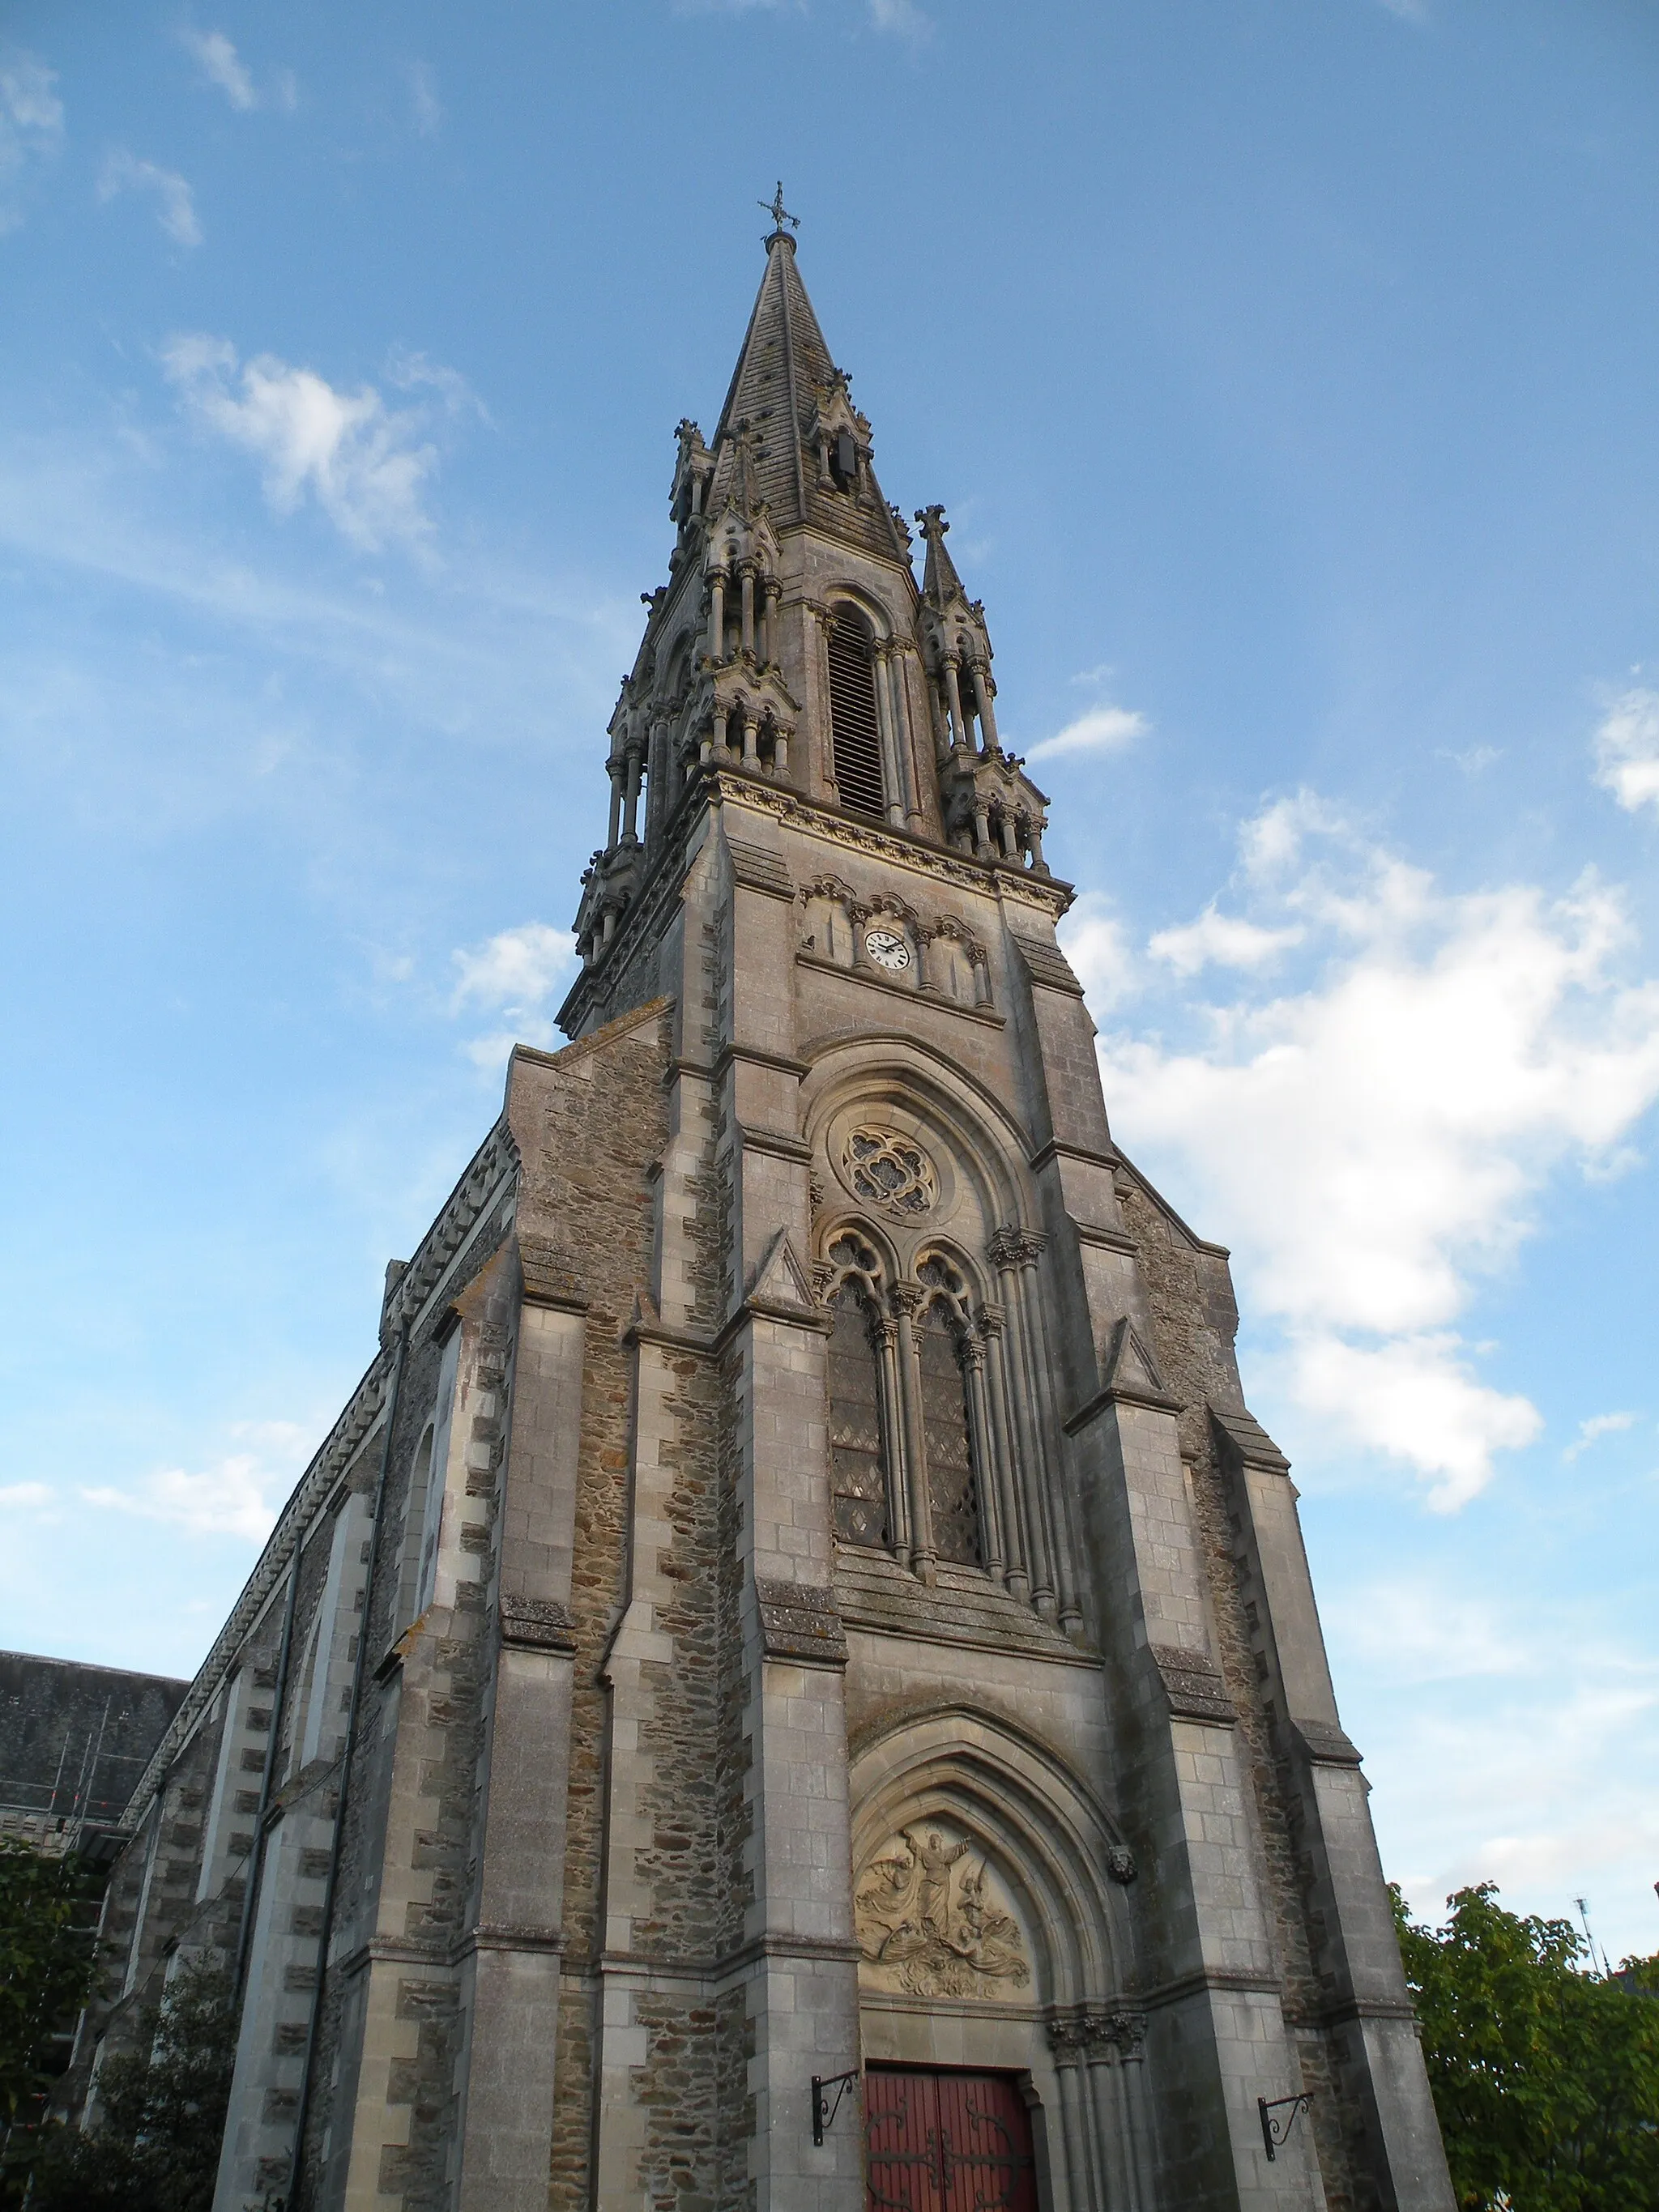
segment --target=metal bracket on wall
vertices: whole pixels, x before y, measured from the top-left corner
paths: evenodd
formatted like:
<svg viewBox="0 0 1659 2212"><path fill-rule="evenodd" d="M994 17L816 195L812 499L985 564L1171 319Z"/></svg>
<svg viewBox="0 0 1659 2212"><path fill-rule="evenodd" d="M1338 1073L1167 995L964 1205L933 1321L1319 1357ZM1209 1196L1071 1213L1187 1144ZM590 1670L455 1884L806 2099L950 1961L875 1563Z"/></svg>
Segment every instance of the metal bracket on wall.
<svg viewBox="0 0 1659 2212"><path fill-rule="evenodd" d="M1313 2092L1304 2092L1270 2102L1258 2096L1258 2109L1267 2160L1275 2161L1278 2148L1287 2142L1298 2116L1310 2107ZM1274 2116L1285 2112L1283 2120Z"/></svg>
<svg viewBox="0 0 1659 2212"><path fill-rule="evenodd" d="M850 2087L860 2077L857 2068L834 2077L811 2077L812 2106L812 2139L815 2145L822 2146L827 2128L832 2125L842 2101ZM828 2094L834 2091L833 2100Z"/></svg>

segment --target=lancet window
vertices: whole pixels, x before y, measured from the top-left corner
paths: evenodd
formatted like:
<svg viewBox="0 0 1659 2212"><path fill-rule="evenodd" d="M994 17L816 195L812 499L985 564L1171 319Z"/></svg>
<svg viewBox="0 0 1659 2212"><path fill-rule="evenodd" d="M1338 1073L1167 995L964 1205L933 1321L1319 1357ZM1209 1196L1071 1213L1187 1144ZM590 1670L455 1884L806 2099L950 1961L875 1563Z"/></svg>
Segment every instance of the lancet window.
<svg viewBox="0 0 1659 2212"><path fill-rule="evenodd" d="M927 1297L917 1316L916 1341L922 1429L932 1530L937 1558L950 1563L980 1566L984 1562L968 1368L973 1340L966 1285L958 1271L937 1255L925 1261L917 1272Z"/></svg>
<svg viewBox="0 0 1659 2212"><path fill-rule="evenodd" d="M840 1544L890 1551L927 1583L938 1566L978 1568L1046 1617L1070 1628L1081 1620L1068 1555L1065 1507L1054 1492L1041 1381L1047 1360L1032 1285L1024 1279L1042 1249L1042 1239L1012 1227L997 1231L985 1252L985 1282L968 1257L924 1243L909 1279L896 1277L880 1231L855 1221L834 1231L817 1279L831 1320L827 1363L834 1531ZM851 1132L840 1164L850 1185L868 1157L869 1127ZM898 1226L908 1217L884 1182L877 1204ZM894 1132L890 1145L896 1159L921 1147ZM994 1272L996 1297L984 1294Z"/></svg>
<svg viewBox="0 0 1659 2212"><path fill-rule="evenodd" d="M853 606L839 605L830 627L828 656L834 774L842 805L852 811L883 819L885 812L885 792L871 633L866 619Z"/></svg>

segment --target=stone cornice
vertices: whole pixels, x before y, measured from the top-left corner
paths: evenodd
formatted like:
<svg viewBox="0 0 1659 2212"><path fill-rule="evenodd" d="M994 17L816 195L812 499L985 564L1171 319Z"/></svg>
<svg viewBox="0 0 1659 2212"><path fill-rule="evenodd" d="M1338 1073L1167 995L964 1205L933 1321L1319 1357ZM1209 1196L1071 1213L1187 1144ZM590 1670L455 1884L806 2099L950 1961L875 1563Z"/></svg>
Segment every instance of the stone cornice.
<svg viewBox="0 0 1659 2212"><path fill-rule="evenodd" d="M516 1173L520 1162L517 1149L504 1112L477 1152L414 1253L390 1287L384 1304L380 1329L382 1346L389 1345L401 1325L413 1326L505 1180Z"/></svg>

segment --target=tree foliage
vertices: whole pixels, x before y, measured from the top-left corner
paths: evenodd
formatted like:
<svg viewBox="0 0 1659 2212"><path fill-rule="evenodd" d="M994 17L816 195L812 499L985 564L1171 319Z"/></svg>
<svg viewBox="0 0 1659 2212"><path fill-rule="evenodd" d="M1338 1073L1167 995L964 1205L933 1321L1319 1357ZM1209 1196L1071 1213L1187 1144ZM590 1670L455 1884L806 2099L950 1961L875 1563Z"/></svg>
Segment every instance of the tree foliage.
<svg viewBox="0 0 1659 2212"><path fill-rule="evenodd" d="M234 2059L235 2033L228 1975L213 1954L185 1964L173 1975L161 2002L141 2012L132 2048L107 2060L97 2077L94 2120L88 2131L57 2130L47 2139L34 2166L29 2212L210 2212Z"/></svg>
<svg viewBox="0 0 1659 2212"><path fill-rule="evenodd" d="M66 2027L72 2028L89 1984L95 1949L96 1900L102 1886L102 1875L76 1856L42 1854L14 1837L0 1835L0 2125L9 2130L32 2122L58 2071L52 2038Z"/></svg>
<svg viewBox="0 0 1659 2212"><path fill-rule="evenodd" d="M1583 1972L1587 1945L1568 1921L1515 1916L1498 1905L1496 1886L1488 1882L1454 1894L1448 1923L1437 1930L1413 1923L1396 1888L1394 1899L1403 1959L1421 2024L1425 2057L1461 2212L1488 2212L1508 2204L1516 2212L1652 2212L1659 2203L1659 1960L1627 1961L1622 1982Z"/></svg>

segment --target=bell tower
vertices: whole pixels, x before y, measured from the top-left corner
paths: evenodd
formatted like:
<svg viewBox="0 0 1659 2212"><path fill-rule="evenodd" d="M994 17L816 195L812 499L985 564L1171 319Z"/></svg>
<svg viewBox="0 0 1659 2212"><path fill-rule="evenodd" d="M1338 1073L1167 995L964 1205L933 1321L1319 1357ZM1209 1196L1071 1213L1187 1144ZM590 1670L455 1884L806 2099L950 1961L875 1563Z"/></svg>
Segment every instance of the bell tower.
<svg viewBox="0 0 1659 2212"><path fill-rule="evenodd" d="M632 945L614 962L611 943L643 886L726 772L928 843L1041 873L1044 799L998 742L989 639L981 604L969 601L944 541L949 526L939 506L916 514L927 548L924 584L919 592L911 565L912 532L875 477L871 425L853 403L848 374L834 365L797 268L795 240L784 216L767 240L766 271L712 443L690 419L679 423L670 508L678 530L666 584L648 595L646 631L611 725L609 830L585 877L576 933L586 970L566 1012L574 1034L623 1003Z"/></svg>

